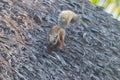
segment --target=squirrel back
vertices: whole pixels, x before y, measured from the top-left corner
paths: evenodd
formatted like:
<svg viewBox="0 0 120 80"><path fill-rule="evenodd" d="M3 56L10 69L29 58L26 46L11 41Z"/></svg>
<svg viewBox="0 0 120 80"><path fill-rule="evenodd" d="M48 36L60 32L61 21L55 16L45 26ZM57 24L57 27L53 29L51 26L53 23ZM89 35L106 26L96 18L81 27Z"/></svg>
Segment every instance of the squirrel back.
<svg viewBox="0 0 120 80"><path fill-rule="evenodd" d="M61 11L58 17L58 25L64 28L67 28L71 22L72 23L78 22L81 17L81 15L80 14L76 14L76 13L70 10L65 10Z"/></svg>

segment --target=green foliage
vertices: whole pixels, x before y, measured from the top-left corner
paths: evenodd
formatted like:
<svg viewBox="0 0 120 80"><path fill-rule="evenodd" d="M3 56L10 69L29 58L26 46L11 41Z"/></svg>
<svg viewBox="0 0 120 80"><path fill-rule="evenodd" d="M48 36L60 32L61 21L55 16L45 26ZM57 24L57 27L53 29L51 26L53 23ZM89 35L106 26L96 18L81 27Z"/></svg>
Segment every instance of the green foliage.
<svg viewBox="0 0 120 80"><path fill-rule="evenodd" d="M100 6L104 7L106 12L111 13L114 17L118 19L119 17L120 19L120 0L89 0L90 2L99 6Z"/></svg>

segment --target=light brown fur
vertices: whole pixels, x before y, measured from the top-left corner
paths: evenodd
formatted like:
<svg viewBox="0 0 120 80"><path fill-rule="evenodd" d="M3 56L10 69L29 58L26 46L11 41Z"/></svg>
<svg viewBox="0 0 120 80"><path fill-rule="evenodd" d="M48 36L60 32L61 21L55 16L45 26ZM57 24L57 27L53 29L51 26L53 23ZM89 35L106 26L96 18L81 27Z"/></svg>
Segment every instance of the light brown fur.
<svg viewBox="0 0 120 80"><path fill-rule="evenodd" d="M60 50L62 47L64 43L65 33L65 31L62 27L58 26L53 26L51 30L49 32L47 38L47 45L46 43L47 49L50 53L51 51L51 46L57 45L56 46L57 50Z"/></svg>
<svg viewBox="0 0 120 80"><path fill-rule="evenodd" d="M59 26L60 26L64 28L67 28L68 27L70 23L78 22L81 17L80 13L79 15L74 12L70 10L65 10L61 11L61 13L59 14L58 21Z"/></svg>

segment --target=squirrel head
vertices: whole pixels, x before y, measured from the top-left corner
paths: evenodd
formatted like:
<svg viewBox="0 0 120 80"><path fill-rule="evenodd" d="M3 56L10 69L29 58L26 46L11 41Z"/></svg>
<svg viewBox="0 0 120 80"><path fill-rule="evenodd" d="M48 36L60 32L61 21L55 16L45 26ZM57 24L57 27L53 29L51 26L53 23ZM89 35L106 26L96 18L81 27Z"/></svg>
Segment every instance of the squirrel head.
<svg viewBox="0 0 120 80"><path fill-rule="evenodd" d="M54 45L57 44L58 36L57 34L50 34L49 36L49 40L50 44Z"/></svg>

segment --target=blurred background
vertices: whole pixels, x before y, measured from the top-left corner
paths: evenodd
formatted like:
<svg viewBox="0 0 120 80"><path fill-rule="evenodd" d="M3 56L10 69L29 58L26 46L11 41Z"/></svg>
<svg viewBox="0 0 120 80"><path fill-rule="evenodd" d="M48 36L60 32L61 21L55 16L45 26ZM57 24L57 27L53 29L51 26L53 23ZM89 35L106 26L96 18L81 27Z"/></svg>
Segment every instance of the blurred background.
<svg viewBox="0 0 120 80"><path fill-rule="evenodd" d="M112 17L120 21L120 0L89 0L90 2L96 5L104 7L104 11L106 11L108 13L112 14L114 16Z"/></svg>

